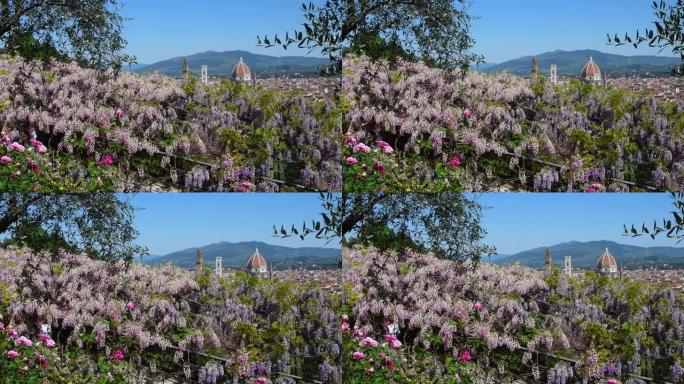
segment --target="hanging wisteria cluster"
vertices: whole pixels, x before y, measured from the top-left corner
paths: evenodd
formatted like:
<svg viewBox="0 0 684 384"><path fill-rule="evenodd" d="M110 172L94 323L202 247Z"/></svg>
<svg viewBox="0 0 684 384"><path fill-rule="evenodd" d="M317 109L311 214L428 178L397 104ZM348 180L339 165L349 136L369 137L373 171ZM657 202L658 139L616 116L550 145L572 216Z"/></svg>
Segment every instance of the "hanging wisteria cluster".
<svg viewBox="0 0 684 384"><path fill-rule="evenodd" d="M18 249L0 250L0 290L3 294L0 310L4 315L0 330L35 340L48 337L62 354L51 351L48 367L82 373L83 382L105 375L120 377L123 383L138 377L145 381L178 377L203 383L287 383L290 375L336 383L340 376L341 335L338 316L333 310L331 298L316 290L310 290L278 282L269 282L246 276L221 279L205 268L193 273L170 266L153 268L140 265L110 264L93 260L84 255L67 254L49 255ZM12 373L21 378L26 364L14 364ZM0 355L0 368L8 369L9 360ZM7 354L12 346L0 343L1 353Z"/></svg>
<svg viewBox="0 0 684 384"><path fill-rule="evenodd" d="M348 278L358 298L349 313L342 315L345 379L355 383L381 379L389 381L408 376L417 382L430 377L440 383L464 382L483 383L520 378L539 383L640 383L639 376L684 383L681 365L684 360L684 298L669 290L663 290L646 284L592 275L569 277L561 275L560 271L542 272L518 265L498 266L482 263L463 275L452 261L438 259L431 254L379 252L373 248L356 247L345 251Z"/></svg>
<svg viewBox="0 0 684 384"><path fill-rule="evenodd" d="M418 63L402 61L393 65L350 55L344 62L343 92L350 106L346 118L347 140L369 145L379 140L389 143L396 151L392 156L402 167L396 172L383 175L384 188L405 190L404 180L423 180L422 184L412 187L425 190L432 189L466 188L472 190L522 189L540 191L623 191L631 189L681 190L684 185L684 142L681 137L684 126L684 102L657 102L655 98L621 90L610 90L578 82L555 86L539 75L528 79L506 74L491 75L472 72L463 77ZM345 180L351 190L369 189L364 182L378 168L366 163L346 165ZM446 174L439 169L448 168L454 156L459 156L459 165L467 174ZM347 146L344 158L358 154L358 148Z"/></svg>
<svg viewBox="0 0 684 384"><path fill-rule="evenodd" d="M26 143L38 138L53 154L53 159L44 166L60 166L60 156L77 157L83 170L80 177L94 177L91 165L115 166L119 173L113 177L117 190L137 190L154 183L160 189L268 191L299 189L335 191L341 189L341 112L335 103L310 101L300 96L290 96L270 91L239 86L228 81L206 86L194 79L184 82L155 74L147 76L89 70L73 64L28 62L21 59L3 56L0 60L0 132L13 142Z"/></svg>

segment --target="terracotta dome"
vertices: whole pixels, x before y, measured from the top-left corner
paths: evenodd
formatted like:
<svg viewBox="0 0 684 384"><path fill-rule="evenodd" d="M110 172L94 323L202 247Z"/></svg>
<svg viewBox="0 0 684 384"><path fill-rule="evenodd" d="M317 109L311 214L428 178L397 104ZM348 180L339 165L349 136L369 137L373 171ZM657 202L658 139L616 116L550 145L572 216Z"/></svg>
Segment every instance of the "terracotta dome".
<svg viewBox="0 0 684 384"><path fill-rule="evenodd" d="M589 62L584 66L580 75L582 79L586 79L590 80L593 79L598 76L599 77L601 76L601 72L600 69L596 63L594 62L592 57L590 57Z"/></svg>
<svg viewBox="0 0 684 384"><path fill-rule="evenodd" d="M251 270L263 268L267 267L267 263L264 257L259 253L258 248L257 248L255 252L250 258L247 263L247 269Z"/></svg>
<svg viewBox="0 0 684 384"><path fill-rule="evenodd" d="M617 268L617 263L615 257L611 254L607 248L606 248L604 252L599 258L597 262L597 267L599 270L607 268Z"/></svg>
<svg viewBox="0 0 684 384"><path fill-rule="evenodd" d="M249 68L244 62L242 57L241 56L239 63L235 65L235 66L232 71L232 77L235 78L247 78L251 77L251 72Z"/></svg>

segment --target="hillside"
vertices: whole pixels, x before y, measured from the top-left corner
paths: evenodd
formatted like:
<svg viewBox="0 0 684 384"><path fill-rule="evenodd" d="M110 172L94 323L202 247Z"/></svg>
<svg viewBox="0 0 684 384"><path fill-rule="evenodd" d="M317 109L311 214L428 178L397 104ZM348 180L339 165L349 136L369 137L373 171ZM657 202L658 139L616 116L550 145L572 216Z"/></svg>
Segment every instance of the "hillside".
<svg viewBox="0 0 684 384"><path fill-rule="evenodd" d="M625 268L635 268L666 264L679 268L684 268L684 248L672 247L641 247L628 245L607 241L578 242L574 241L550 246L555 265L562 266L565 256L572 256L573 267L584 268L594 268L596 261L606 248L615 256L618 262L623 264ZM540 247L493 260L497 264L504 264L516 262L535 268L540 268L544 266L545 254L547 247Z"/></svg>
<svg viewBox="0 0 684 384"><path fill-rule="evenodd" d="M224 268L243 268L257 247L266 260L273 269L317 268L330 269L337 268L342 252L338 249L311 247L293 248L273 245L261 242L244 242L236 243L222 242L201 247L203 251L205 263L213 267L215 258L222 255ZM149 265L159 265L169 262L181 268L191 269L195 268L195 260L197 248L190 248L150 259L145 259L145 263Z"/></svg>
<svg viewBox="0 0 684 384"><path fill-rule="evenodd" d="M558 76L578 76L584 66L591 56L605 74L606 72L610 78L625 75L635 75L666 76L670 74L669 68L679 63L681 59L677 58L654 56L625 56L605 53L594 50L586 50L566 51L558 50L537 55L538 68L544 73L549 73L549 69L552 64L558 65ZM506 71L519 76L529 76L531 68L531 56L527 56L494 65L487 65L480 68L484 72L495 72Z"/></svg>
<svg viewBox="0 0 684 384"><path fill-rule="evenodd" d="M296 56L278 57L256 54L246 51L231 51L221 52L209 51L188 56L191 71L196 75L200 75L202 65L208 65L208 73L210 77L230 76L233 68L239 61L241 57L250 68L253 74L260 78L279 76L287 76L300 75L306 77L319 76L319 68L329 65L330 61L325 58L306 57ZM146 73L157 72L174 77L181 77L184 57L176 57L142 67L134 68L133 71L139 73Z"/></svg>

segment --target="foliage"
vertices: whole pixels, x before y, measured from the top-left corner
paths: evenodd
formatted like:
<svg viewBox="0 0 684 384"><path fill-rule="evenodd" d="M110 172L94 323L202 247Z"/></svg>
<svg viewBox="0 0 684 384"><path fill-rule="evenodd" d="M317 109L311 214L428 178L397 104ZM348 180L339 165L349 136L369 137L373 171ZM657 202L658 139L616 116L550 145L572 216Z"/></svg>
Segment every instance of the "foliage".
<svg viewBox="0 0 684 384"><path fill-rule="evenodd" d="M454 273L449 261L437 259L434 255L411 252L380 252L373 248L345 249L349 279L358 298L343 323L344 359L345 380L352 382L398 382L479 383L509 381L522 378L526 381L556 383L594 382L599 383L639 383L637 375L678 383L684 382L684 371L681 367L684 357L684 299L672 290L644 283L614 279L589 272L584 276L567 277L558 271L547 273L516 265L497 267L490 264L481 264L469 274Z"/></svg>
<svg viewBox="0 0 684 384"><path fill-rule="evenodd" d="M664 233L666 237L677 240L678 243L684 240L684 217L684 193L678 192L670 194L674 204L673 205L675 210L671 212L673 218L669 219L663 219L662 225L657 223L654 219L652 228L647 227L646 223L643 223L639 231L633 224L629 230L625 224L624 229L624 235L628 236L637 237L644 235L648 235L654 239L658 236Z"/></svg>
<svg viewBox="0 0 684 384"><path fill-rule="evenodd" d="M310 289L285 282L264 280L241 273L220 279L205 267L193 273L169 265L153 268L137 264L107 263L93 260L84 255L64 253L52 255L13 248L0 251L0 287L6 287L4 328L35 341L46 333L56 344L47 364L67 376L49 377L55 383L107 382L108 374L121 374L116 382L162 381L173 378L206 384L267 382L272 383L291 383L280 374L295 375L328 383L338 381L341 337L338 318L334 311L332 299L317 289ZM1 364L7 364L7 350L15 343L0 343Z"/></svg>
<svg viewBox="0 0 684 384"><path fill-rule="evenodd" d="M642 35L638 30L633 38L626 33L624 39L620 39L616 33L613 38L608 34L608 42L618 46L626 44L631 44L636 48L642 44L647 42L650 47L657 47L663 50L671 48L673 54L679 54L682 60L682 65L672 70L673 75L684 76L684 0L676 0L671 4L663 0L658 1L654 0L652 7L658 20L654 22L655 29L646 28Z"/></svg>
<svg viewBox="0 0 684 384"><path fill-rule="evenodd" d="M125 73L99 72L82 68L74 64L47 63L49 70L41 70L36 63L5 57L0 60L0 132L8 142L28 143L37 138L47 149L46 159L40 164L42 172L53 182L39 184L42 189L61 191L115 190L124 191L147 189L160 190L223 191L341 190L341 109L331 102L310 101L300 96L238 85L228 81L206 86L193 77L182 83L159 75L141 76ZM34 177L13 182L8 189L30 192L39 187ZM0 164L1 172L11 172L13 165Z"/></svg>
<svg viewBox="0 0 684 384"><path fill-rule="evenodd" d="M293 224L289 232L282 226L279 231L274 226L274 235L283 237L296 236L303 238L310 235L331 239L339 237L345 245L351 242L372 245L384 250L389 249L399 250L407 248L419 251L432 251L440 257L462 263L468 261L477 263L481 256L493 253L495 249L482 243L487 231L480 225L482 207L475 201L467 198L461 193L445 193L438 194L346 193L339 195L328 194L321 197L324 210L321 214L322 221L313 221L311 227L304 222L300 231Z"/></svg>
<svg viewBox="0 0 684 384"><path fill-rule="evenodd" d="M682 131L684 119L684 102L659 102L653 97L615 89L605 89L577 81L555 87L542 76L526 79L505 74L487 75L475 72L454 80L447 72L416 63L402 61L395 64L351 56L344 63L343 92L349 107L345 122L347 142L343 152L344 191L394 191L491 190L574 191L681 190L683 184L684 150ZM384 176L377 162L386 170Z"/></svg>
<svg viewBox="0 0 684 384"><path fill-rule="evenodd" d="M68 153L58 153L51 157L47 152L47 147L40 141L33 139L28 143L13 142L6 135L0 144L0 191L55 193L67 191L72 192L103 192L115 190L114 180L115 172L111 167L91 161L87 162L82 170L91 177L84 178L80 172L73 172L80 168L81 160Z"/></svg>
<svg viewBox="0 0 684 384"><path fill-rule="evenodd" d="M468 12L466 1L438 0L401 1L387 0L326 0L324 4L318 6L312 2L301 4L305 19L304 31L296 31L292 34L286 33L283 40L276 34L271 41L267 36L258 39L258 44L268 47L280 44L285 49L294 44L302 48L319 49L334 60L341 61L344 51L360 52L375 58L386 57L391 53L395 53L404 58L413 57L421 59L443 68L467 70L471 62L481 62L481 57L470 52L475 43L470 34L470 26L473 18ZM396 55L388 59L396 59Z"/></svg>
<svg viewBox="0 0 684 384"><path fill-rule="evenodd" d="M133 244L138 234L133 225L134 209L128 201L115 195L107 193L79 194L20 194L5 192L0 194L0 233L3 237L3 244L15 244L41 251L57 252L61 249L87 252L94 258L105 260L122 260L129 262L138 254L145 254L147 249Z"/></svg>
<svg viewBox="0 0 684 384"><path fill-rule="evenodd" d="M120 7L118 0L91 0L87 2L65 1L59 2L40 0L5 0L0 2L0 40L6 52L19 54L27 59L72 59L83 65L100 69L120 68L124 63L132 62L134 58L123 53L126 43L122 33L124 18L119 15Z"/></svg>

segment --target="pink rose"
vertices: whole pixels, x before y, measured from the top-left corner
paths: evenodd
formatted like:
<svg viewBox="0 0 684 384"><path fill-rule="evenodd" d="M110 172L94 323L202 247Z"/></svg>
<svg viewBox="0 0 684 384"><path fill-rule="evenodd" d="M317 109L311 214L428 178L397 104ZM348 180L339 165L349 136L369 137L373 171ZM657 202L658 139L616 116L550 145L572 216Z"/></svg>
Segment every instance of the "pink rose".
<svg viewBox="0 0 684 384"><path fill-rule="evenodd" d="M31 347L33 345L32 341L24 336L20 336L16 341L16 344L19 345L23 345Z"/></svg>
<svg viewBox="0 0 684 384"><path fill-rule="evenodd" d="M9 329L8 335L9 337L14 339L15 338L19 335L18 334L16 330L12 329L10 331Z"/></svg>
<svg viewBox="0 0 684 384"><path fill-rule="evenodd" d="M599 192L602 188L603 186L599 183L592 183L586 190L586 192L592 193Z"/></svg>
<svg viewBox="0 0 684 384"><path fill-rule="evenodd" d="M388 154L392 154L394 151L393 149L388 143L381 140L376 141L376 143L378 147L383 149L384 153Z"/></svg>
<svg viewBox="0 0 684 384"><path fill-rule="evenodd" d="M370 337L365 337L360 343L361 346L367 346L369 345L373 347L377 347L378 345L378 341Z"/></svg>
<svg viewBox="0 0 684 384"><path fill-rule="evenodd" d="M113 159L111 155L107 154L103 156L101 160L102 165L106 166L107 167L111 166L113 163Z"/></svg>
<svg viewBox="0 0 684 384"><path fill-rule="evenodd" d="M119 108L118 107L115 111L115 113L116 117L120 118L124 116L124 114L125 114L123 109Z"/></svg>
<svg viewBox="0 0 684 384"><path fill-rule="evenodd" d="M402 343L398 340L396 336L392 335L384 335L383 338L386 341L394 348L400 348L402 345Z"/></svg>
<svg viewBox="0 0 684 384"><path fill-rule="evenodd" d="M237 189L238 192L246 192L250 191L250 190L253 185L253 184L247 181L245 181L240 184Z"/></svg>
<svg viewBox="0 0 684 384"><path fill-rule="evenodd" d="M265 377L260 377L255 379L254 378L253 384L266 384L268 383L268 379Z"/></svg>
<svg viewBox="0 0 684 384"><path fill-rule="evenodd" d="M460 356L459 354L459 358L462 362L466 363L470 361L472 357L469 351L466 350L466 351L461 352Z"/></svg>
<svg viewBox="0 0 684 384"><path fill-rule="evenodd" d="M467 119L470 119L472 116L472 111L468 110L470 109L465 109L463 112L463 117Z"/></svg>
<svg viewBox="0 0 684 384"><path fill-rule="evenodd" d="M20 356L20 355L17 351L11 350L7 352L7 354L10 359L14 359Z"/></svg>
<svg viewBox="0 0 684 384"><path fill-rule="evenodd" d="M4 164L8 164L12 163L12 161L11 157L10 157L6 155L0 157L0 162Z"/></svg>
<svg viewBox="0 0 684 384"><path fill-rule="evenodd" d="M348 322L349 320L349 318L347 314L343 314L341 317L344 322ZM2 320L1 317L0 320Z"/></svg>
<svg viewBox="0 0 684 384"><path fill-rule="evenodd" d="M352 357L357 360L361 360L361 359L365 358L365 354L363 352L357 351L352 353Z"/></svg>
<svg viewBox="0 0 684 384"><path fill-rule="evenodd" d="M619 384L619 381L617 379L611 378L606 381L606 384Z"/></svg>
<svg viewBox="0 0 684 384"><path fill-rule="evenodd" d="M359 162L356 158L349 156L351 157L347 157L346 161L347 165L354 165L358 163Z"/></svg>
<svg viewBox="0 0 684 384"><path fill-rule="evenodd" d="M360 340L361 339L365 336L364 335L363 331L356 329L358 330L354 330L353 335L355 338Z"/></svg>
<svg viewBox="0 0 684 384"><path fill-rule="evenodd" d="M33 139L32 139L30 143L30 145L34 148L40 153L45 153L47 150L46 146L41 142L39 140Z"/></svg>
<svg viewBox="0 0 684 384"><path fill-rule="evenodd" d="M49 339L45 341L45 345L49 348L51 348L55 347L56 344L54 340L50 338L51 339Z"/></svg>
<svg viewBox="0 0 684 384"><path fill-rule="evenodd" d="M1 321L0 323L0 330L3 330L5 327L3 323Z"/></svg>
<svg viewBox="0 0 684 384"><path fill-rule="evenodd" d="M350 328L349 323L347 322L343 322L341 327L341 331L344 332L348 331Z"/></svg>
<svg viewBox="0 0 684 384"><path fill-rule="evenodd" d="M119 361L123 360L124 356L124 354L123 350L119 349L118 349L114 351L111 358L115 361Z"/></svg>
<svg viewBox="0 0 684 384"><path fill-rule="evenodd" d="M461 158L457 155L454 155L449 161L449 166L453 168L456 168L460 166L462 162Z"/></svg>
<svg viewBox="0 0 684 384"><path fill-rule="evenodd" d="M356 136L350 135L346 137L346 141L348 145L355 145L357 142Z"/></svg>
<svg viewBox="0 0 684 384"><path fill-rule="evenodd" d="M479 311L483 309L484 305L480 302L476 302L473 306L475 310Z"/></svg>
<svg viewBox="0 0 684 384"><path fill-rule="evenodd" d="M12 142L8 147L9 152L10 151L23 152L25 151L25 147L20 144L16 142Z"/></svg>
<svg viewBox="0 0 684 384"><path fill-rule="evenodd" d="M353 147L353 151L355 152L359 152L368 153L371 151L370 147L362 143L358 143Z"/></svg>

